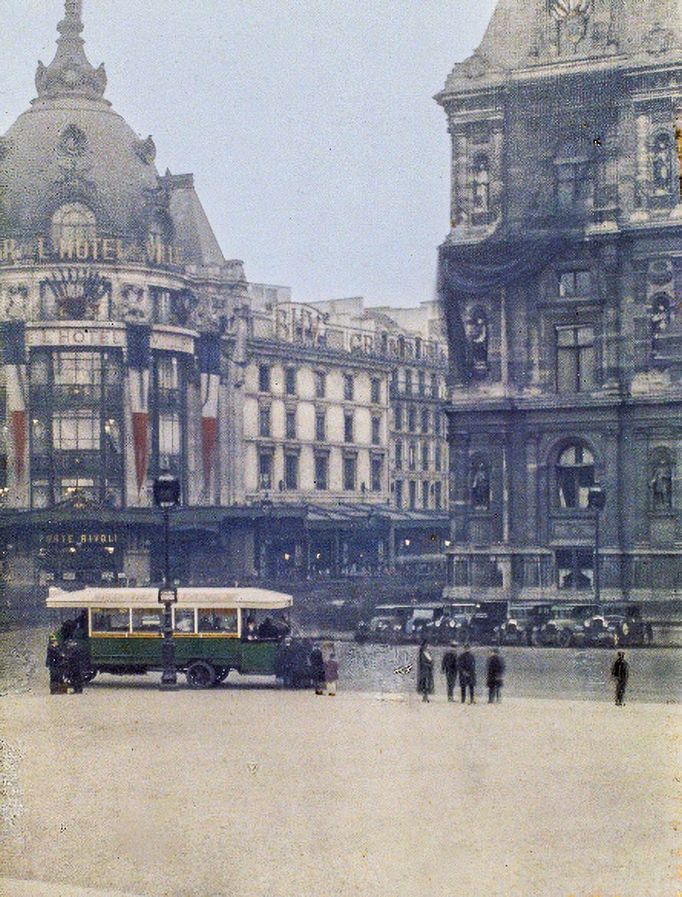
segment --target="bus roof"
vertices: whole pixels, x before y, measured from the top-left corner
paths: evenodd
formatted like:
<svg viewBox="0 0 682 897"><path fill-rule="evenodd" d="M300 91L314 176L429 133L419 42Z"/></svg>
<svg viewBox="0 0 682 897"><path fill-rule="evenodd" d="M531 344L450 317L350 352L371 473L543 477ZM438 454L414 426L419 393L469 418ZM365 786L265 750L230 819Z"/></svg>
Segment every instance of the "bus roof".
<svg viewBox="0 0 682 897"><path fill-rule="evenodd" d="M283 609L293 606L293 597L287 594L258 588L187 587L177 589L177 606L184 607L267 609ZM113 588L105 588L93 587L75 591L68 591L51 587L46 603L48 608L133 607L159 607L158 598L158 589L152 587L130 588L123 587Z"/></svg>

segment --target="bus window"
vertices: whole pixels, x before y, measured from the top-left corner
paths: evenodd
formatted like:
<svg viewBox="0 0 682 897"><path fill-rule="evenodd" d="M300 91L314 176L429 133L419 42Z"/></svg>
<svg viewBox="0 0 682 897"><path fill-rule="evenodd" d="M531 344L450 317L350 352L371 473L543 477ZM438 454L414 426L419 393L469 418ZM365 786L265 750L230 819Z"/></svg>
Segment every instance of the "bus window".
<svg viewBox="0 0 682 897"><path fill-rule="evenodd" d="M194 614L194 609L181 609L175 608L175 619L174 628L177 633L192 633L195 631Z"/></svg>
<svg viewBox="0 0 682 897"><path fill-rule="evenodd" d="M198 631L201 633L209 633L236 634L238 630L237 615L237 611L233 609L217 610L199 609L198 614Z"/></svg>
<svg viewBox="0 0 682 897"><path fill-rule="evenodd" d="M132 631L136 633L157 633L161 631L162 611L155 609L132 609Z"/></svg>
<svg viewBox="0 0 682 897"><path fill-rule="evenodd" d="M99 633L117 633L129 631L130 614L128 608L119 608L113 609L107 608L105 609L92 609L92 624L91 631Z"/></svg>

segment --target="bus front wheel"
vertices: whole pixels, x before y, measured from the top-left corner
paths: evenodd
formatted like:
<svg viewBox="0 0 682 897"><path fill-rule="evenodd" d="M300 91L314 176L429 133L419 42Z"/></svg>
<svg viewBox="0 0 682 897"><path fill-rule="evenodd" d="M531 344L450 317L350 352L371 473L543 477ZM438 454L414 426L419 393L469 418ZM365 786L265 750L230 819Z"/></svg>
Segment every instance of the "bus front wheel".
<svg viewBox="0 0 682 897"><path fill-rule="evenodd" d="M215 684L223 683L228 676L230 672L230 667L217 667L216 670Z"/></svg>
<svg viewBox="0 0 682 897"><path fill-rule="evenodd" d="M204 689L212 687L215 683L216 679L216 671L210 664L204 661L195 661L188 666L186 673L186 677L189 687L195 689Z"/></svg>

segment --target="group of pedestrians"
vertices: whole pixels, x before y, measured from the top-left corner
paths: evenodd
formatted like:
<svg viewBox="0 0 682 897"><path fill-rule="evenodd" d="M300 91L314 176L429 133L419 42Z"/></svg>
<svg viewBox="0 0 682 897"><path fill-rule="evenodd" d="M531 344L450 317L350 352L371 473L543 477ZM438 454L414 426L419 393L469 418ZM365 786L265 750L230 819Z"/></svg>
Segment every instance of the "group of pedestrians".
<svg viewBox="0 0 682 897"><path fill-rule="evenodd" d="M469 645L465 644L461 654L457 654L457 644L453 642L443 656L441 664L441 672L445 675L447 698L449 702L453 701L458 678L461 695L461 703L466 703L467 697L470 704L475 704L475 689L477 681L476 658ZM422 702L428 702L435 690L434 677L434 658L425 639L420 646L418 659L417 682L417 690L422 696ZM497 648L493 648L487 660L486 673L486 684L488 692L488 703L500 703L506 665ZM624 706L625 693L629 677L629 667L623 651L619 651L611 670L611 675L615 682L615 702L617 706Z"/></svg>
<svg viewBox="0 0 682 897"><path fill-rule="evenodd" d="M326 660L320 648L316 646L311 650L309 661L311 678L316 694L321 695L326 694L332 696L336 696L339 674L339 670L338 663L333 648L326 659Z"/></svg>
<svg viewBox="0 0 682 897"><path fill-rule="evenodd" d="M453 702L458 679L462 703L475 703L475 692L477 681L477 668L476 657L467 643L464 647L461 654L457 654L457 645L453 642L443 656L441 664L441 671L445 676L448 701ZM434 663L433 656L426 641L423 641L420 648L418 662L417 690L422 696L423 702L428 702L435 690L434 677ZM486 677L489 703L499 703L501 699L501 690L504 682L505 664L497 648L493 648L487 662Z"/></svg>

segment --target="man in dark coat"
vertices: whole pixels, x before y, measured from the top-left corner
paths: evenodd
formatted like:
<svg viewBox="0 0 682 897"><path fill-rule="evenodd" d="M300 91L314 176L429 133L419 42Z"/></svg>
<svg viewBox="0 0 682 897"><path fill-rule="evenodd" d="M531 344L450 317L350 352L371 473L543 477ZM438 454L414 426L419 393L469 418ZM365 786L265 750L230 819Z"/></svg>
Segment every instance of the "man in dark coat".
<svg viewBox="0 0 682 897"><path fill-rule="evenodd" d="M316 694L320 695L324 694L325 686L325 665L323 656L319 647L315 646L311 651L310 656L310 672Z"/></svg>
<svg viewBox="0 0 682 897"><path fill-rule="evenodd" d="M474 693L476 682L476 661L468 643L459 658L458 665L460 689L461 689L461 702L465 704L467 690L469 694L469 704L475 703L475 697Z"/></svg>
<svg viewBox="0 0 682 897"><path fill-rule="evenodd" d="M500 655L499 650L494 648L488 660L487 669L487 686L489 694L489 703L500 702L501 698L501 688L503 683L505 668L504 661Z"/></svg>
<svg viewBox="0 0 682 897"><path fill-rule="evenodd" d="M457 677L458 660L456 648L456 643L452 642L450 648L444 654L442 659L441 668L442 673L444 673L446 678L447 696L448 701L451 703L454 699L453 695Z"/></svg>
<svg viewBox="0 0 682 897"><path fill-rule="evenodd" d="M53 633L49 637L46 660L46 665L49 671L49 676L50 694L57 694L65 692L64 681L64 659L57 635Z"/></svg>
<svg viewBox="0 0 682 897"><path fill-rule="evenodd" d="M422 696L423 702L429 702L429 695L434 692L433 657L429 651L427 643L425 639L421 644L418 659L418 666L417 689Z"/></svg>
<svg viewBox="0 0 682 897"><path fill-rule="evenodd" d="M611 672L612 677L616 680L615 702L617 706L623 706L625 692L629 676L629 666L625 659L624 651L618 651L616 659L612 667Z"/></svg>

